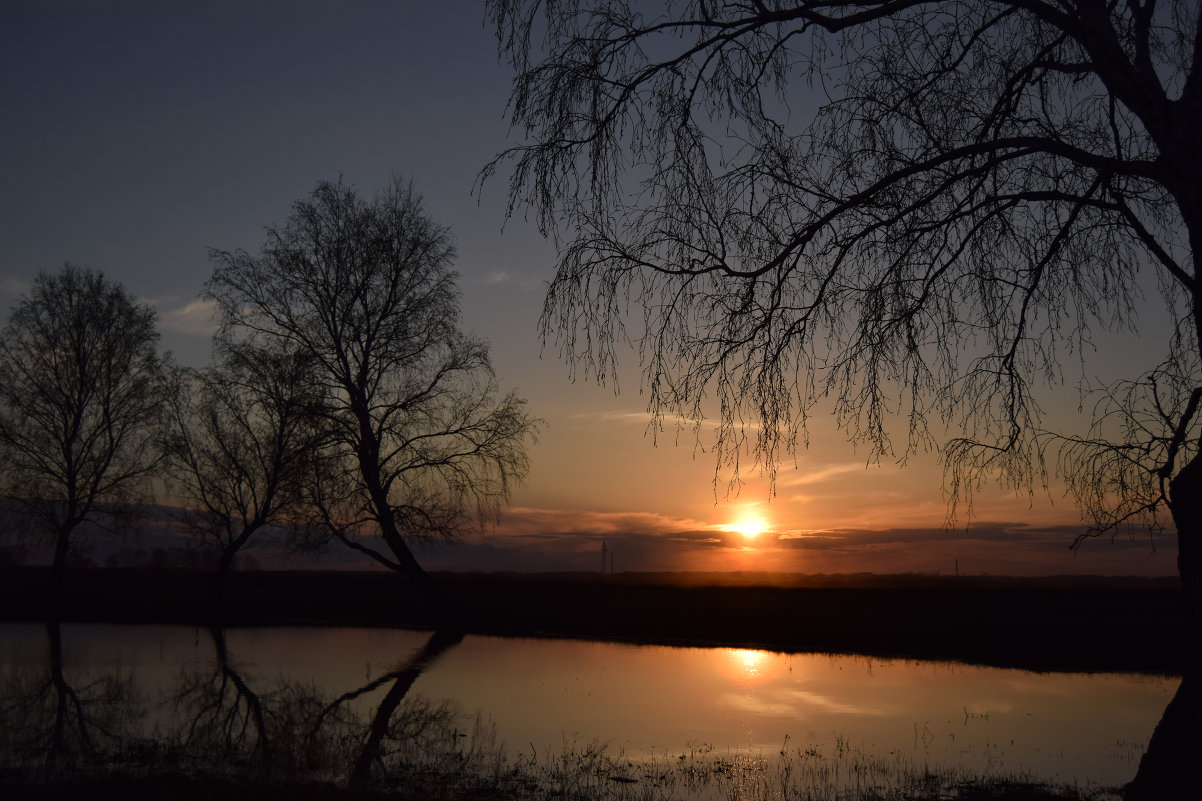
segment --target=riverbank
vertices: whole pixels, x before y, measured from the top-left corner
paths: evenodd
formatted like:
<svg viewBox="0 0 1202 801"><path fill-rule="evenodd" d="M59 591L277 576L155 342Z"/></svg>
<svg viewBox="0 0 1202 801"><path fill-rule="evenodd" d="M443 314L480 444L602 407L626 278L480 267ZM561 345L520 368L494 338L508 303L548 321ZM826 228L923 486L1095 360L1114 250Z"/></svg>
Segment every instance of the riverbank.
<svg viewBox="0 0 1202 801"><path fill-rule="evenodd" d="M233 573L220 604L207 601L210 573L194 570L130 568L70 571L59 615L63 621L249 626L284 625L378 626L429 629L455 625L471 633L511 636L562 637L689 646L723 646L793 652L853 653L888 658L938 659L1044 671L1128 671L1181 674L1187 658L1186 619L1175 579L1075 577L1042 578L756 574L435 574L436 580L461 611L454 615L389 573L272 571ZM45 568L7 567L0 569L0 619L39 620L45 617Z"/></svg>

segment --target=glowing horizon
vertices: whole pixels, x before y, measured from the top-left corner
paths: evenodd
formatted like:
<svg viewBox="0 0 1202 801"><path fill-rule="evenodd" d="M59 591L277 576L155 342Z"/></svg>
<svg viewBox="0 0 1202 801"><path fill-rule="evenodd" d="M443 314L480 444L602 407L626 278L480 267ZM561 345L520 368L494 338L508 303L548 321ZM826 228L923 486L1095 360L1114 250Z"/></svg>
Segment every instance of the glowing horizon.
<svg viewBox="0 0 1202 801"><path fill-rule="evenodd" d="M257 250L269 225L318 180L343 178L370 196L395 172L412 178L431 218L454 232L464 327L487 342L500 387L515 390L548 425L530 452L530 476L514 492L500 524L468 537L462 546L421 549L416 556L433 569L597 570L601 540L608 539L615 570L770 570L816 572L947 572L1046 574L1080 572L1174 574L1175 545L1152 549L1148 537L1092 542L1076 555L1067 547L1082 529L1079 513L1054 487L1050 499L983 487L950 529L939 454L926 450L878 463L848 442L830 408L811 409L804 449L767 466L742 453L737 478L713 453L717 405L701 408L707 420L649 416L636 347L618 353L617 374L602 376L563 364L558 342L539 339L545 283L554 273L556 248L517 215L501 230L507 208L503 183L475 193L479 169L505 147L509 130L504 114L512 78L496 66L493 32L449 15L436 4L388 4L359 15L304 10L271 20L239 6L213 13L175 5L148 15L133 8L62 16L51 8L23 11L10 59L36 66L47 41L64 55L54 68L32 68L4 86L9 108L20 110L1 134L20 157L6 174L5 271L0 276L0 302L8 309L38 271L70 259L103 272L157 308L163 345L183 367L202 367L212 357L213 308L197 298L212 270L204 246ZM243 44L199 78L194 42L232 36ZM1131 361L1139 343L1098 333L1094 344L1111 362ZM1047 414L1071 421L1077 417L1077 393L1049 392ZM355 47L322 63L308 56L333 41L355 42ZM396 83L416 65L437 79ZM106 131L103 158L97 158L95 131ZM314 115L325 100L335 100L336 113ZM154 137L141 121L154 109ZM292 64L289 71L264 70L263 64ZM86 213L61 215L63 201ZM266 95L274 98L270 113L258 112Z"/></svg>

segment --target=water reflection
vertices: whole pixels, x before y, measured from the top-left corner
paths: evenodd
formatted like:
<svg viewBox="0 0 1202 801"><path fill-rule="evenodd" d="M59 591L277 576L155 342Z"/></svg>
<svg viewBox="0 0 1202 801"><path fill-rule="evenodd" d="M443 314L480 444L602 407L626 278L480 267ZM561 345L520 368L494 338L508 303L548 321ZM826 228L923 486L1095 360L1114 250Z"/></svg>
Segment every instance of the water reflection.
<svg viewBox="0 0 1202 801"><path fill-rule="evenodd" d="M385 755L417 754L436 759L464 744L440 733L459 712L451 703L436 704L423 699L405 705L407 693L420 675L463 638L459 632L436 632L389 673L333 697L327 687L278 674L272 679L262 678L264 664L233 655L221 627L195 631L194 646L199 649L207 638L212 659L180 659L181 642L191 630L155 628L164 638L156 659L136 627L120 628L132 641L137 658L131 666L128 653L114 659L111 636L95 641L95 634L111 635L113 627L70 627L79 635L81 659L64 660L62 625L51 621L45 625L46 659L40 665L33 659L10 660L0 684L0 768L10 782L37 783L95 770L217 775L239 780L269 780L276 777L345 777L351 787L368 783L376 767L387 766ZM18 628L10 642L32 643L28 626ZM163 666L176 665L175 679L167 680ZM445 741L450 748L431 748L431 740ZM382 699L371 697L383 687ZM351 703L366 698L366 706Z"/></svg>
<svg viewBox="0 0 1202 801"><path fill-rule="evenodd" d="M44 625L45 661L34 669L8 669L0 683L0 718L5 722L0 728L0 750L5 768L20 766L47 776L93 764L105 764L135 740L136 723L146 711L131 673L119 670L70 682L65 666L61 626L56 620Z"/></svg>
<svg viewBox="0 0 1202 801"><path fill-rule="evenodd" d="M213 645L215 658L211 670L201 669L183 673L180 678L179 688L170 699L169 707L178 719L170 722L180 731L176 738L184 751L207 762L245 766L249 772L269 778L275 767L271 742L275 735L268 727L269 714L273 723L282 717L275 708L268 712L264 698L242 675L230 658L224 630L212 626L207 630ZM265 700L275 707L284 707L282 693L278 690Z"/></svg>
<svg viewBox="0 0 1202 801"><path fill-rule="evenodd" d="M816 655L787 655L740 649L685 649L561 641L528 641L434 633L363 629L206 629L48 624L0 626L8 664L0 685L0 757L6 770L34 773L145 761L165 769L223 771L233 778L314 777L354 786L467 763L469 755L508 742L510 753L598 752L688 766L699 753L753 759L785 753L811 767L834 764L848 751L916 766L950 766L975 774L1023 771L1046 781L1082 780L1115 786L1130 780L1161 712L1176 688L1174 680L1144 676L1039 674L956 665Z"/></svg>
<svg viewBox="0 0 1202 801"><path fill-rule="evenodd" d="M395 742L424 742L437 728L438 716L423 714L396 715L401 702L420 675L431 666L446 652L461 642L463 635L460 631L434 632L418 652L397 670L362 688L351 695L361 694L383 682L390 682L390 687L372 717L368 731L350 777L350 787L364 787L370 779L373 766L381 760L383 745L388 740ZM342 702L344 697L336 700L335 704Z"/></svg>
<svg viewBox="0 0 1202 801"><path fill-rule="evenodd" d="M1139 768L1125 795L1128 801L1156 800L1178 796L1184 789L1198 786L1197 761L1202 752L1202 679L1196 668L1186 674L1161 718L1140 761Z"/></svg>
<svg viewBox="0 0 1202 801"><path fill-rule="evenodd" d="M727 649L735 677L751 682L764 678L763 672L768 658L767 652L754 650L740 649Z"/></svg>

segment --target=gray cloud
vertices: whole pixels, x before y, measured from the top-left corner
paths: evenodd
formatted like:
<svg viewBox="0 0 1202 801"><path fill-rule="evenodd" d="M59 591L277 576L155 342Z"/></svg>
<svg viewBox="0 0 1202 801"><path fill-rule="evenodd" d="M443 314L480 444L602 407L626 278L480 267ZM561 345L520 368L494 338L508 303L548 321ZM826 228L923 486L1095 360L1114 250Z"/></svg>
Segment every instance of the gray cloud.
<svg viewBox="0 0 1202 801"><path fill-rule="evenodd" d="M979 522L965 528L948 529L938 528L842 529L782 533L777 540L780 547L806 550L853 549L869 546L890 544L911 545L923 543L945 545L953 543L980 542L1010 543L1028 550L1053 551L1067 551L1079 535L1086 533L1087 527L1083 525L1032 526L1022 522ZM1142 537L1119 536L1112 539L1115 546L1145 549L1157 542L1146 535ZM1090 544L1087 539L1084 548Z"/></svg>

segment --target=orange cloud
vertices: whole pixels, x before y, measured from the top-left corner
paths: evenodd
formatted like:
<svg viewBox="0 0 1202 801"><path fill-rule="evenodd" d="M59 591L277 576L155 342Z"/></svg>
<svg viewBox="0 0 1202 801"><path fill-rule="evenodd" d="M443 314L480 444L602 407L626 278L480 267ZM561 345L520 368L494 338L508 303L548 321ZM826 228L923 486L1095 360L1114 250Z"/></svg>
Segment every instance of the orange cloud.
<svg viewBox="0 0 1202 801"><path fill-rule="evenodd" d="M1023 575L1085 574L1166 576L1175 573L1172 547L1153 549L1147 537L1087 543L1075 553L1068 548L1082 527L1061 525L1038 527L1016 522L978 522L967 528L950 530L935 527L795 530L765 535L751 543L729 528L693 519L643 512L609 512L521 507L508 512L502 525L456 545L437 544L424 549L420 560L432 570L599 571L602 564L602 546L617 571L742 570L813 573L902 572L953 573L959 565L960 572Z"/></svg>

